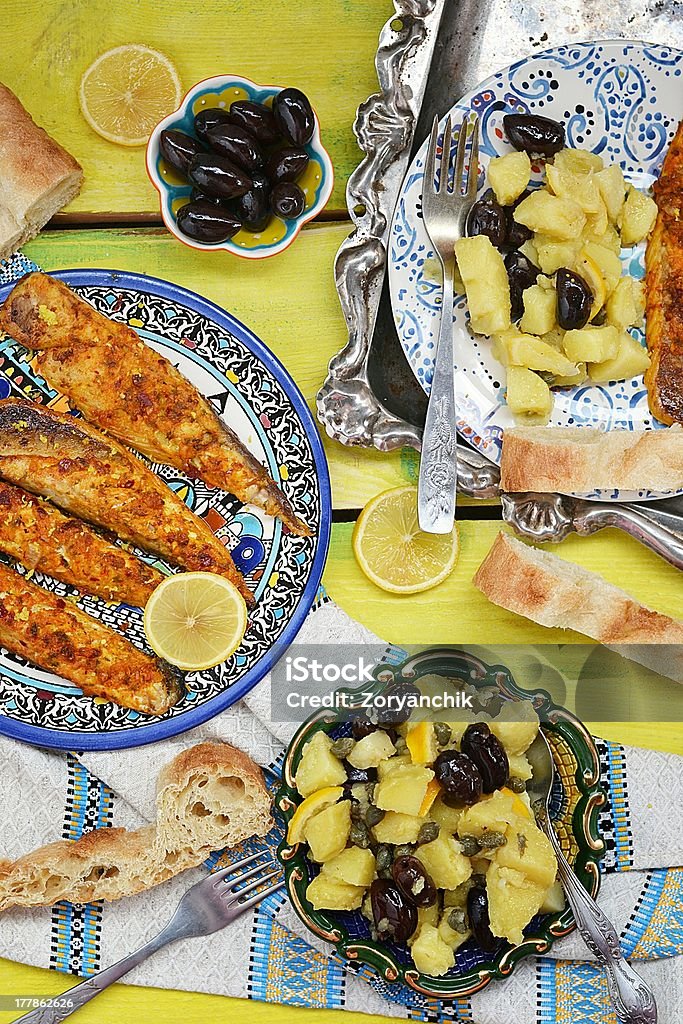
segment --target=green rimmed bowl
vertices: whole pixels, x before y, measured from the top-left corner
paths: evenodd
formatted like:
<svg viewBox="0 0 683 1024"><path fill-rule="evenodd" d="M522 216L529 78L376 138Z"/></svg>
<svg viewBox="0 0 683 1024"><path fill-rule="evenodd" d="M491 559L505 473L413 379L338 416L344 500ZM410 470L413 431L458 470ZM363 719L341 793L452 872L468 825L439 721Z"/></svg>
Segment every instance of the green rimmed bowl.
<svg viewBox="0 0 683 1024"><path fill-rule="evenodd" d="M436 648L410 658L397 666L378 666L373 672L375 683L341 691L349 694L348 708L360 707L361 693L381 692L388 684L401 681L415 682L424 676L436 674L483 689L494 689L505 701L531 700L553 751L556 774L551 803L551 819L565 855L582 885L595 897L600 886L599 862L605 851L598 829L598 812L607 799L599 783L600 774L599 759L593 739L580 721L567 710L555 704L544 689L526 690L517 684L508 669L500 665L489 666L466 652ZM536 916L525 929L523 942L513 945L503 940L495 954L484 953L471 938L455 952L456 964L444 977L427 976L416 969L407 947L379 942L371 937L368 923L359 910L353 912L314 910L306 898L306 888L318 869L307 859L305 844L289 845L285 839L277 851L284 868L288 893L297 915L314 934L332 945L342 958L374 969L385 982L402 982L423 996L445 1000L475 993L493 980L502 980L526 957L547 954L556 940L574 930L575 922L569 906L560 912ZM301 799L293 781L305 746L318 729L335 737L349 734L349 722L341 723L336 713L326 710L311 717L301 726L288 747L283 766L283 780L275 801L285 821L285 831Z"/></svg>

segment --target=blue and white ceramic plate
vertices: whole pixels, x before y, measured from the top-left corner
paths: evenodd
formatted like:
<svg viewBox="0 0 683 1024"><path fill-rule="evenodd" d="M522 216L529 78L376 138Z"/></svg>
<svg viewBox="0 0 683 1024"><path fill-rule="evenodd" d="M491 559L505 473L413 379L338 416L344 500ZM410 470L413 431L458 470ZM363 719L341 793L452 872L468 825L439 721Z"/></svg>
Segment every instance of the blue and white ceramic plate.
<svg viewBox="0 0 683 1024"><path fill-rule="evenodd" d="M331 523L330 485L325 456L314 421L297 387L273 354L241 323L215 305L175 285L146 276L100 270L76 270L56 273L84 299L111 318L131 325L148 344L171 360L210 402L281 485L297 513L314 530L311 538L292 536L279 522L253 506L244 506L228 493L210 488L172 468L144 460L231 549L234 560L256 596L244 640L229 660L214 669L185 675L186 697L163 717L151 717L83 695L79 689L0 647L0 733L43 746L80 750L126 748L176 735L205 721L239 700L269 671L275 659L296 636L317 594L327 550ZM0 345L0 397L23 396L63 411L70 407L32 368L32 353L6 339ZM83 610L124 633L136 646L145 647L141 610L79 595L74 589L35 572L32 579L52 591L75 600ZM172 569L154 557L136 553L168 574ZM11 286L0 289L2 302Z"/></svg>
<svg viewBox="0 0 683 1024"><path fill-rule="evenodd" d="M646 189L657 176L670 141L683 114L683 52L639 42L611 41L562 46L533 55L499 72L462 98L450 111L457 125L468 111L478 114L480 122L480 192L483 188L488 160L511 150L502 129L503 115L513 112L539 113L565 123L569 145L598 152L607 163L618 162L629 182ZM390 287L396 325L401 344L420 384L429 392L441 299L441 278L421 214L421 196L427 143L425 139L406 176L396 208L390 236ZM505 401L505 370L493 356L489 340L469 332L465 297L460 295L455 304L456 377L459 411L457 427L461 434L492 461L500 463L503 430L515 424ZM601 385L591 383L555 392L551 426L581 425L630 430L662 427L650 414L642 377ZM621 501L665 496L659 492L595 491L584 497ZM644 276L644 244L623 253L624 266L635 278ZM535 164L534 180L541 180L541 164ZM633 330L643 345L644 333Z"/></svg>

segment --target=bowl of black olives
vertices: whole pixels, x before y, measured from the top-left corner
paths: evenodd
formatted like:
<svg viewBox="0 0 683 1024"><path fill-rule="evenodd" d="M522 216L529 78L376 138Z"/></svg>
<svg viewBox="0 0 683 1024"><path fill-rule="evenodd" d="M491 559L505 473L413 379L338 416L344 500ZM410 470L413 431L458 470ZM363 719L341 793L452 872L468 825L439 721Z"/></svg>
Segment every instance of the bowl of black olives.
<svg viewBox="0 0 683 1024"><path fill-rule="evenodd" d="M465 651L430 649L408 657L401 665L377 665L374 682L337 692L344 698L313 715L298 729L286 752L275 807L284 821L284 835L278 849L293 909L310 931L333 946L339 956L376 971L383 980L403 984L428 997L444 1000L467 996L494 980L502 981L523 958L549 951L557 937L573 930L574 920L556 876L557 865L549 843L538 827L527 786L534 767L525 757L540 727L556 753L557 795L550 812L578 880L595 896L599 878L597 863L603 851L597 828L596 809L602 800L597 752L584 727L569 711L554 704L547 692L524 690L503 665L488 665ZM421 698L429 694L436 709L447 693L468 695L472 709L425 713Z"/></svg>
<svg viewBox="0 0 683 1024"><path fill-rule="evenodd" d="M262 258L280 253L291 244L305 223L315 217L326 205L333 187L333 166L321 140L318 120L307 96L300 89L258 85L243 77L217 76L200 82L187 93L180 108L169 115L152 131L147 148L146 163L149 176L159 194L162 218L169 231L188 246L205 250L224 250L246 258Z"/></svg>

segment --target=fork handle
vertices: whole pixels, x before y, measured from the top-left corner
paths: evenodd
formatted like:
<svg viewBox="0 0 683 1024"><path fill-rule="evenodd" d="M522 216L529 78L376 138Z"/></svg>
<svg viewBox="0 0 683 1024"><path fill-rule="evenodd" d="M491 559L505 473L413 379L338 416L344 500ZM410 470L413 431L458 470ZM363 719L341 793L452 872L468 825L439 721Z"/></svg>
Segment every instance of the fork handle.
<svg viewBox="0 0 683 1024"><path fill-rule="evenodd" d="M164 946L184 936L172 933L169 928L164 928L159 934L142 946L114 964L63 993L59 998L60 1005L37 1008L19 1018L14 1024L58 1024L84 1005Z"/></svg>
<svg viewBox="0 0 683 1024"><path fill-rule="evenodd" d="M422 444L418 491L418 517L420 530L434 534L446 534L452 531L456 511L457 457L454 358L453 325L453 281L455 260L454 255L443 261L443 296L435 362Z"/></svg>
<svg viewBox="0 0 683 1024"><path fill-rule="evenodd" d="M580 883L572 870L563 853L556 835L546 819L540 820L554 850L558 863L558 873L581 934L590 951L594 954L600 966L605 969L610 996L618 1021L622 1024L657 1024L657 1008L652 991L623 956L616 931L593 898Z"/></svg>

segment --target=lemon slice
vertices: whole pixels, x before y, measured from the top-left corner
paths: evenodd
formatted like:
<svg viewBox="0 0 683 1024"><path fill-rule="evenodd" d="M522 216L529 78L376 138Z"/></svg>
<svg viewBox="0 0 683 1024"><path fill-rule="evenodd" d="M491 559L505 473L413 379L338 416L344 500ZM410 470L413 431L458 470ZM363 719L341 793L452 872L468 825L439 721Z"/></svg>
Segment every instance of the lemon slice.
<svg viewBox="0 0 683 1024"><path fill-rule="evenodd" d="M343 794L343 787L326 787L308 796L296 809L289 824L287 835L287 841L292 844L302 842L304 838L304 831L309 821L320 812L338 801Z"/></svg>
<svg viewBox="0 0 683 1024"><path fill-rule="evenodd" d="M420 531L417 515L417 489L411 485L384 491L365 506L356 524L353 535L353 550L360 568L367 578L386 591L399 594L409 594L427 590L437 585L449 576L456 564L459 550L457 526L447 535L428 534Z"/></svg>
<svg viewBox="0 0 683 1024"><path fill-rule="evenodd" d="M409 728L405 738L407 747L413 764L431 764L436 758L439 751L433 723L429 721L415 723Z"/></svg>
<svg viewBox="0 0 683 1024"><path fill-rule="evenodd" d="M145 145L152 130L161 119L178 107L182 93L179 77L173 65L165 55L142 44L129 44L112 49L99 56L84 73L80 83L79 100L83 115L95 132L112 142L130 147Z"/></svg>
<svg viewBox="0 0 683 1024"><path fill-rule="evenodd" d="M605 279L599 266L591 256L584 252L580 254L577 271L585 280L593 292L594 300L589 315L589 320L595 317L604 304L607 298L607 292Z"/></svg>
<svg viewBox="0 0 683 1024"><path fill-rule="evenodd" d="M247 624L247 611L244 599L232 583L218 575L206 572L188 572L169 577L157 587L147 602L144 613L144 628L148 642L158 656L186 671L206 669L225 661L241 643Z"/></svg>

